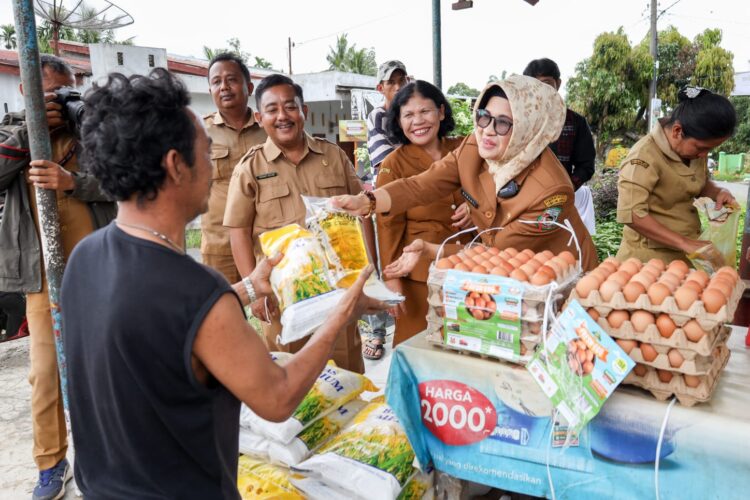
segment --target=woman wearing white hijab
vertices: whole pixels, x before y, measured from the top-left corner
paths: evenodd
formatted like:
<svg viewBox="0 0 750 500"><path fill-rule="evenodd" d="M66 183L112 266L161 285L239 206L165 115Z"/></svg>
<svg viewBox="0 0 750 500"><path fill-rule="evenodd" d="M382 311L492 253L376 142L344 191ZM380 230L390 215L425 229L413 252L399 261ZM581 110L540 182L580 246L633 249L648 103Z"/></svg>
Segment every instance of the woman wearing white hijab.
<svg viewBox="0 0 750 500"><path fill-rule="evenodd" d="M568 175L548 146L559 137L565 117L565 105L555 89L531 77L515 75L503 81L489 84L478 98L475 110L475 133L467 138L460 147L419 175L397 181L369 193L336 197L333 203L352 214L366 216L376 213L400 213L413 206L427 204L460 188L470 208L472 222L481 230L502 226L502 231L487 232L481 235L484 244L500 248L530 249L536 252L550 250L555 253L569 249L570 233L552 223L568 220L576 234L582 253L582 266L584 271L593 269L598 263L595 247L574 205L574 190ZM425 255L434 258L438 246L418 240L405 248L403 257L384 270L388 276L400 276L407 272L419 256ZM521 223L534 220L535 224ZM457 251L454 246L448 253Z"/></svg>

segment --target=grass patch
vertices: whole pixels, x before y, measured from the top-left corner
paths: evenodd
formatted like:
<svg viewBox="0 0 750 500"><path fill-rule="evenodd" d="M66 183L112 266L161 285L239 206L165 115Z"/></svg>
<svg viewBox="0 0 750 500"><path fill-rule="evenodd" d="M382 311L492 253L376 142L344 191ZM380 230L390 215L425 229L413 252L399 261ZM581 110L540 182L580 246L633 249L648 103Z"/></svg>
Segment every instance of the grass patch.
<svg viewBox="0 0 750 500"><path fill-rule="evenodd" d="M200 248L201 244L201 237L202 237L200 229L187 229L185 234L186 240L186 244L187 248Z"/></svg>

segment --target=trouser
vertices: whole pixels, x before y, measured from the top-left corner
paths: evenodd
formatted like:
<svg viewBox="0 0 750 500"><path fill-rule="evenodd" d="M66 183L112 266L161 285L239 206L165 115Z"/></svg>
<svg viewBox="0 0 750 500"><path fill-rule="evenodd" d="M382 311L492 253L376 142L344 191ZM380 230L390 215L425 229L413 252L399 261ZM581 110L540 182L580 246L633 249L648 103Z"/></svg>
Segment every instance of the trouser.
<svg viewBox="0 0 750 500"><path fill-rule="evenodd" d="M7 318L4 326L0 324L0 330L4 327L6 337L10 337L17 334L26 313L26 304L23 294L19 293L0 292L0 310L4 312Z"/></svg>
<svg viewBox="0 0 750 500"><path fill-rule="evenodd" d="M346 327L345 331L339 333L334 347L334 351L332 357L337 366L353 372L364 374L364 363L361 351L361 341L356 321ZM262 327L267 346L270 351L275 351L295 353L302 349L309 337L284 345L277 343L277 337L281 334L282 325L278 319L270 323L262 323Z"/></svg>
<svg viewBox="0 0 750 500"><path fill-rule="evenodd" d="M237 269L232 255L205 254L201 253L202 263L222 273L230 284L234 284L240 281L240 275Z"/></svg>
<svg viewBox="0 0 750 500"><path fill-rule="evenodd" d="M591 190L587 185L582 185L575 193L575 199L574 203L584 225L591 235L596 235L595 212L593 202L593 198Z"/></svg>

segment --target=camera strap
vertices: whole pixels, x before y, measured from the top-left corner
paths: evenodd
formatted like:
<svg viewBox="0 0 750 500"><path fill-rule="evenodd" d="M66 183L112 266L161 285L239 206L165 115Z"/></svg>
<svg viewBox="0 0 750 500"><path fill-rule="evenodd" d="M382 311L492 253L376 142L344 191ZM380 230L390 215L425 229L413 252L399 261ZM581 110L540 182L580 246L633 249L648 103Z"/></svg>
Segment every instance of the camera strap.
<svg viewBox="0 0 750 500"><path fill-rule="evenodd" d="M75 140L69 149L61 160L57 162L60 166L65 166L72 158L75 155L78 148L78 144Z"/></svg>

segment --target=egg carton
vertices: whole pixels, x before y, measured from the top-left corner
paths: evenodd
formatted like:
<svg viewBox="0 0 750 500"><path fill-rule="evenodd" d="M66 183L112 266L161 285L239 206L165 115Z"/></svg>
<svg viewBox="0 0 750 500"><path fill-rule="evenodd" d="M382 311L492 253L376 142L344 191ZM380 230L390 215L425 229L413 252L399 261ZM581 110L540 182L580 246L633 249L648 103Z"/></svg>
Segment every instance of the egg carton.
<svg viewBox="0 0 750 500"><path fill-rule="evenodd" d="M644 332L636 332L630 320L624 321L620 328L613 328L604 316L600 316L597 322L609 335L616 338L644 342L657 346L665 346L669 348L677 348L685 356L691 353L703 356L710 356L713 350L719 343L720 334L724 331L724 325L720 324L708 330L701 340L697 342L689 341L680 324L669 338L662 336L655 324L649 325Z"/></svg>
<svg viewBox="0 0 750 500"><path fill-rule="evenodd" d="M500 355L496 356L488 353L482 353L451 345L445 343L442 336L442 328L441 331L441 336L437 339L433 332L433 335L427 334L426 339L430 344L446 350L468 355L475 356L485 359L507 362L518 364L525 366L530 360L534 352L536 345L528 346L527 343L522 340L523 349L521 351L523 354L514 359Z"/></svg>
<svg viewBox="0 0 750 500"><path fill-rule="evenodd" d="M428 341L432 342L443 343L444 341L444 326L443 319L436 316L431 316L428 312L427 321L427 327L425 331ZM542 341L541 328L535 332L529 330L527 325L522 323L521 343L528 349L533 350Z"/></svg>
<svg viewBox="0 0 750 500"><path fill-rule="evenodd" d="M666 297L660 306L652 304L647 294L642 294L633 302L626 301L621 291L615 293L610 301L604 301L598 290L592 290L586 298L580 297L575 289L571 291L568 301L576 299L585 308L594 307L600 314L605 316L613 310L644 310L654 313L667 313L679 327L692 318L698 321L702 329L707 331L725 323L731 323L745 287L744 283L740 279L727 302L717 313L709 313L705 310L702 300L696 300L688 310L679 310L673 296Z"/></svg>
<svg viewBox="0 0 750 500"><path fill-rule="evenodd" d="M708 374L713 364L717 354L721 353L721 347L724 347L731 330L725 327L717 339L719 342L711 355L707 356L699 355L693 351L685 351L678 349L665 346L651 345L657 353L657 357L651 361L646 361L643 356L640 344L631 350L629 356L637 363L667 371L696 376L700 376ZM676 349L683 358L682 364L678 367L674 367L669 363L668 353Z"/></svg>
<svg viewBox="0 0 750 500"><path fill-rule="evenodd" d="M527 307L522 304L522 311L521 322L523 327L534 333L539 333L543 322L544 310L544 305L542 304L532 307ZM437 293L429 293L428 298L428 313L440 318L444 317L444 311L442 299Z"/></svg>
<svg viewBox="0 0 750 500"><path fill-rule="evenodd" d="M699 385L693 388L686 385L682 376L675 376L667 383L662 382L658 377L655 368L646 366L647 371L643 376L639 376L632 370L622 383L640 387L650 392L656 399L663 401L675 396L683 406L692 406L701 402L706 402L710 400L717 386L719 378L729 359L730 351L726 346L719 346L719 352L707 374L702 376Z"/></svg>

